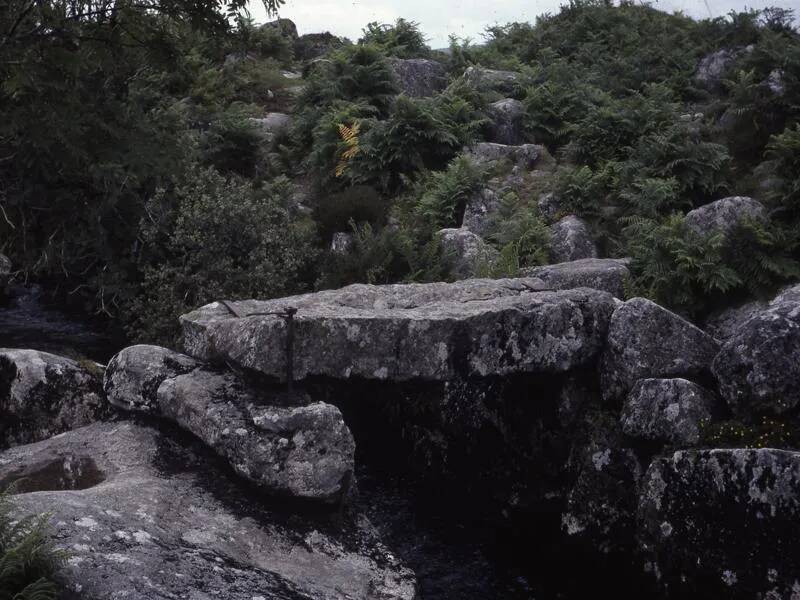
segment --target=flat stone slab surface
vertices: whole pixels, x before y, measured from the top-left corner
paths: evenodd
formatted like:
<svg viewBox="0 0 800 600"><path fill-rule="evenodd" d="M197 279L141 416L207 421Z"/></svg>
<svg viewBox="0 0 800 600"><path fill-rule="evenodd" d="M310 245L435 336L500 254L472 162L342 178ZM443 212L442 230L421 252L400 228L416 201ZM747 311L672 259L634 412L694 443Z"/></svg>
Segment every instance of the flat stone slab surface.
<svg viewBox="0 0 800 600"><path fill-rule="evenodd" d="M377 286L363 285L269 301L215 302L181 317L184 347L191 356L208 361L221 361L285 380L287 372L287 320L280 316L256 314L295 308L293 352L294 378L300 380L314 375L341 378L357 377L396 381L413 380L446 381L457 377L503 375L518 373L560 373L591 364L601 350L615 304L611 294L583 288L564 291L540 291L544 285L538 279L467 280L463 282Z"/></svg>
<svg viewBox="0 0 800 600"><path fill-rule="evenodd" d="M57 546L70 552L60 576L67 589L65 599L98 600L224 599L229 600L412 600L417 597L414 573L403 567L381 542L366 517L350 513L334 527L330 518L273 510L268 503L244 488L210 456L153 428L126 422L94 424L39 443L12 449L0 455L0 487L24 475L19 494L12 499L21 514L51 513L51 534Z"/></svg>

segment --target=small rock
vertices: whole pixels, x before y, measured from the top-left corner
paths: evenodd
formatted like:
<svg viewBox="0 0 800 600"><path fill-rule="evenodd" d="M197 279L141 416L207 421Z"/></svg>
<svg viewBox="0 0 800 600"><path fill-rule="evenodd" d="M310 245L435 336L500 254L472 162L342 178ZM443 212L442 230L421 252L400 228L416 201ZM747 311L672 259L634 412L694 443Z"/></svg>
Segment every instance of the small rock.
<svg viewBox="0 0 800 600"><path fill-rule="evenodd" d="M294 51L295 57L298 61L305 62L322 57L329 52L335 49L342 47L344 43L342 39L328 32L320 33L304 34L297 39L294 45Z"/></svg>
<svg viewBox="0 0 800 600"><path fill-rule="evenodd" d="M462 223L462 227L470 231L479 236L484 237L491 233L495 220L495 218L501 206L501 201L494 189L484 188L471 196L467 201Z"/></svg>
<svg viewBox="0 0 800 600"><path fill-rule="evenodd" d="M496 250L484 242L482 238L465 228L458 229L444 229L437 232L440 242L443 256L442 261L450 275L456 279L466 279L478 276L482 272L488 271L496 260L498 255Z"/></svg>
<svg viewBox="0 0 800 600"><path fill-rule="evenodd" d="M780 69L776 69L771 71L766 81L766 85L771 92L777 96L784 96L786 89L784 74L784 71Z"/></svg>
<svg viewBox="0 0 800 600"><path fill-rule="evenodd" d="M107 399L112 405L125 410L154 414L159 413L157 390L163 381L192 371L200 367L201 363L189 357L165 348L148 345L136 345L124 349L113 357L106 368L103 385Z"/></svg>
<svg viewBox="0 0 800 600"><path fill-rule="evenodd" d="M518 145L525 142L524 122L525 110L521 101L513 99L504 99L491 104L488 108L488 113L491 121L487 138L489 142L511 145Z"/></svg>
<svg viewBox="0 0 800 600"><path fill-rule="evenodd" d="M586 222L574 215L570 215L563 218L550 227L551 237L551 257L554 262L559 263L597 257L597 250Z"/></svg>
<svg viewBox="0 0 800 600"><path fill-rule="evenodd" d="M728 234L745 218L763 221L766 217L765 207L758 201L748 197L728 197L697 208L687 213L685 217L685 224L690 229L704 237L720 233Z"/></svg>
<svg viewBox="0 0 800 600"><path fill-rule="evenodd" d="M344 232L335 232L333 236L330 249L333 254L338 255L346 255L351 251L354 245L354 239L352 234Z"/></svg>
<svg viewBox="0 0 800 600"><path fill-rule="evenodd" d="M543 154L544 149L541 145L527 144L517 146L513 146L494 143L484 142L475 145L468 150L468 154L477 164L486 164L495 163L501 161L509 161L516 166L527 170L531 169Z"/></svg>
<svg viewBox="0 0 800 600"><path fill-rule="evenodd" d="M267 141L271 141L280 134L288 130L291 125L291 117L283 113L268 113L264 118L252 118L248 120L255 126L262 137Z"/></svg>
<svg viewBox="0 0 800 600"><path fill-rule="evenodd" d="M621 422L624 433L643 440L681 446L691 446L699 443L702 427L712 421L716 412L716 399L710 392L686 379L642 379L634 386L623 406Z"/></svg>
<svg viewBox="0 0 800 600"><path fill-rule="evenodd" d="M88 361L84 364L65 358L44 352L20 349L0 349L0 448L39 441L69 430L84 426L109 416L109 411L102 394L102 367Z"/></svg>
<svg viewBox="0 0 800 600"><path fill-rule="evenodd" d="M400 90L408 96L416 98L429 97L441 92L447 85L446 71L443 65L436 61L428 59L403 59L391 57L387 60Z"/></svg>
<svg viewBox="0 0 800 600"><path fill-rule="evenodd" d="M682 377L692 379L703 376L709 371L711 363L718 350L718 345L714 339L689 322L649 300L635 297L619 306L612 317L606 346L601 361L601 380L603 388L603 395L607 400L624 398L639 379L650 378L665 378Z"/></svg>
<svg viewBox="0 0 800 600"><path fill-rule="evenodd" d="M624 298L626 283L630 277L630 273L627 267L629 261L625 259L606 259L588 258L573 261L531 268L522 270L522 276L541 279L551 289L569 289L585 287L601 290L608 292L617 298Z"/></svg>
<svg viewBox="0 0 800 600"><path fill-rule="evenodd" d="M800 569L800 555L792 550L800 536L800 453L768 449L679 450L670 456L654 460L643 480L638 512L639 526L643 552L657 568L661 582L675 597L742 598L790 598Z"/></svg>
<svg viewBox="0 0 800 600"><path fill-rule="evenodd" d="M710 54L702 58L698 65L694 78L697 83L709 89L718 89L722 87L722 81L728 70L732 66L741 51L730 49L723 49Z"/></svg>
<svg viewBox="0 0 800 600"><path fill-rule="evenodd" d="M519 73L510 71L494 70L476 66L470 66L466 70L463 76L466 82L477 89L495 91L504 94L512 94L518 91L519 82L521 77Z"/></svg>
<svg viewBox="0 0 800 600"><path fill-rule="evenodd" d="M0 296L5 294L9 284L13 267L11 260L3 254L0 254Z"/></svg>
<svg viewBox="0 0 800 600"><path fill-rule="evenodd" d="M539 196L538 204L539 212L546 221L553 222L558 219L563 210L560 202L553 192Z"/></svg>

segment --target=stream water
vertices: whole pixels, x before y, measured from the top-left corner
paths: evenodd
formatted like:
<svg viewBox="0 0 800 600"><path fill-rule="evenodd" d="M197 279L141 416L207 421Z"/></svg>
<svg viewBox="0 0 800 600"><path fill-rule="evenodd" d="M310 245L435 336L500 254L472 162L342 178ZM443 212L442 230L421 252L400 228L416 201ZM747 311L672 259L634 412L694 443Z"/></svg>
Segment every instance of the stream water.
<svg viewBox="0 0 800 600"><path fill-rule="evenodd" d="M540 521L550 524L543 528L530 530L496 529L472 517L469 497L460 497L456 489L446 499L433 497L411 475L384 463L368 449L359 452L357 477L359 507L380 531L385 542L417 574L422 600L503 600L566 599L609 596L617 598L634 597L636 582L626 580L573 549L557 547L559 514L548 515ZM104 363L124 345L124 340L103 328L48 302L41 288L17 286L0 311L0 347L30 348L72 357L85 357Z"/></svg>

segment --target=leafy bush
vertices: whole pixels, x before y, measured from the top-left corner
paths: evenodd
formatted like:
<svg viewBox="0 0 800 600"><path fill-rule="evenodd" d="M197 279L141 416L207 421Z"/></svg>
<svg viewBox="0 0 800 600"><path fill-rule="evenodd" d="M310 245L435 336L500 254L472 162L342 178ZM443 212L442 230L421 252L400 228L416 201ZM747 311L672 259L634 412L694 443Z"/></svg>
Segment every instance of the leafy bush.
<svg viewBox="0 0 800 600"><path fill-rule="evenodd" d="M521 268L538 266L549 263L550 243L550 230L539 214L537 206L526 206L515 193L511 192L503 196L493 227L494 231L490 236L490 241L499 248L500 254L495 266L493 274L499 276L517 276Z"/></svg>
<svg viewBox="0 0 800 600"><path fill-rule="evenodd" d="M11 514L12 507L10 496L0 491L0 600L54 600L58 595L59 589L53 577L61 565L63 555L55 550L47 535L48 516L26 517L16 520Z"/></svg>
<svg viewBox="0 0 800 600"><path fill-rule="evenodd" d="M430 53L430 48L426 45L424 36L420 30L418 23L400 18L392 25L375 22L369 23L364 30L364 34L359 43L373 45L379 48L388 55L400 58L412 58L427 57Z"/></svg>
<svg viewBox="0 0 800 600"><path fill-rule="evenodd" d="M349 231L353 222L357 225L368 224L379 227L386 221L389 208L388 201L378 193L375 189L368 186L355 186L330 195L322 196L318 199L314 214L316 220L319 225L320 235L325 242L329 242L334 233Z"/></svg>
<svg viewBox="0 0 800 600"><path fill-rule="evenodd" d="M200 159L204 165L213 167L223 173L230 173L252 178L256 176L262 168L264 157L262 152L263 138L250 118L254 115L253 111L241 106L235 106L217 116L200 138Z"/></svg>
<svg viewBox="0 0 800 600"><path fill-rule="evenodd" d="M775 179L775 184L770 192L768 200L778 210L779 214L791 222L796 223L800 215L800 124L795 124L794 126L786 129L782 134L773 136L767 147L767 156L769 160L764 171L766 175Z"/></svg>
<svg viewBox="0 0 800 600"><path fill-rule="evenodd" d="M224 177L212 169L194 168L170 190L160 189L146 207L147 216L142 225L143 258L141 291L128 309L129 330L133 337L154 342L175 343L178 315L214 300L233 298L267 298L291 294L303 290L311 280L310 266L314 261L313 232L305 222L292 219L285 202L287 190L279 183L257 190L249 183Z"/></svg>
<svg viewBox="0 0 800 600"><path fill-rule="evenodd" d="M690 316L705 315L713 308L746 296L768 296L784 283L800 277L800 265L791 257L797 246L796 236L789 235L776 226L746 220L727 235L719 234L703 237L687 228L681 215L674 215L663 220L640 220L629 225L625 232L632 261L633 284L636 293L653 299L663 305Z"/></svg>
<svg viewBox="0 0 800 600"><path fill-rule="evenodd" d="M424 181L418 186L421 193L416 205L416 213L431 231L458 226L469 198L480 189L484 182L485 172L467 157L461 156L452 161L444 171L430 173Z"/></svg>

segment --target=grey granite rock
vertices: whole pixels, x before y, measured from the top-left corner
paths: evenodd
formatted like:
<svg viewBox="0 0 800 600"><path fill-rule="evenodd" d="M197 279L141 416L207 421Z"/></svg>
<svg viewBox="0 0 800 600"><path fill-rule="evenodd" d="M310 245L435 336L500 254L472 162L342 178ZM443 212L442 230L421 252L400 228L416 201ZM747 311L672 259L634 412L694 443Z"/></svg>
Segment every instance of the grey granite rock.
<svg viewBox="0 0 800 600"><path fill-rule="evenodd" d="M511 94L517 91L521 77L519 73L510 71L488 69L478 66L470 66L466 70L463 76L466 82L477 89L487 91L493 91L505 94Z"/></svg>
<svg viewBox="0 0 800 600"><path fill-rule="evenodd" d="M524 125L525 110L523 104L518 100L507 98L490 104L487 111L490 119L487 141L503 144L512 145L523 144L526 140Z"/></svg>
<svg viewBox="0 0 800 600"><path fill-rule="evenodd" d="M447 84L447 78L446 71L443 65L437 61L426 59L403 59L391 57L387 61L392 71L399 89L408 96L418 98L432 96L444 90Z"/></svg>
<svg viewBox="0 0 800 600"><path fill-rule="evenodd" d="M347 516L332 528L323 517L291 515L246 489L199 446L178 444L173 438L154 429L126 422L95 424L34 445L12 449L0 455L0 483L26 477L14 502L21 514L51 513L52 540L70 554L59 576L68 598L160 600L177 598L243 600L266 598L273 600L413 600L416 596L415 578L381 542L374 528L362 514Z"/></svg>
<svg viewBox="0 0 800 600"><path fill-rule="evenodd" d="M714 361L713 368L722 395L734 413L741 417L748 418L761 414L781 414L795 409L800 403L800 305L791 289L778 296L767 309L754 315L742 324L725 343Z"/></svg>
<svg viewBox="0 0 800 600"><path fill-rule="evenodd" d="M778 600L796 597L800 555L793 550L800 536L800 453L769 449L681 450L670 456L654 460L643 481L639 507L640 540L651 569L675 597L766 598Z"/></svg>
<svg viewBox="0 0 800 600"><path fill-rule="evenodd" d="M82 363L44 352L21 349L0 349L0 447L29 443L42 440L68 430L84 426L108 416L109 410L102 395L102 367L89 361Z"/></svg>
<svg viewBox="0 0 800 600"><path fill-rule="evenodd" d="M489 270L497 258L498 254L497 250L485 243L480 236L465 228L441 229L437 234L442 252L442 262L449 276L456 280L475 277Z"/></svg>
<svg viewBox="0 0 800 600"><path fill-rule="evenodd" d="M497 215L501 205L500 198L496 192L489 188L484 188L471 196L468 200L466 205L462 223L462 227L480 236L485 237L491 232Z"/></svg>
<svg viewBox="0 0 800 600"><path fill-rule="evenodd" d="M728 197L702 206L687 213L685 217L685 223L688 228L703 236L708 236L720 233L727 234L746 218L763 221L766 217L765 207L758 201L748 197Z"/></svg>
<svg viewBox="0 0 800 600"><path fill-rule="evenodd" d="M673 313L646 299L634 298L621 305L612 316L607 343L602 357L601 376L604 398L609 399L623 399L638 380L646 378L666 378L681 377L692 379L707 374L718 349L717 342L697 327Z"/></svg>
<svg viewBox="0 0 800 600"><path fill-rule="evenodd" d="M767 303L760 301L752 301L739 306L721 311L710 316L706 321L704 328L705 331L721 343L723 343L735 335L738 330L747 320L761 312L767 308Z"/></svg>
<svg viewBox="0 0 800 600"><path fill-rule="evenodd" d="M587 223L574 215L570 215L561 219L550 227L551 239L551 256L554 262L559 263L597 257L597 250Z"/></svg>
<svg viewBox="0 0 800 600"><path fill-rule="evenodd" d="M717 400L711 392L686 379L677 378L673 379L642 379L633 387L624 404L621 419L622 428L625 434L643 440L681 447L697 445L700 441L702 428L711 423L717 413Z"/></svg>
<svg viewBox="0 0 800 600"><path fill-rule="evenodd" d="M477 144L469 149L467 153L477 164L485 165L502 161L508 161L522 169L532 169L533 167L545 151L542 146L533 144L526 144L518 146L507 145L495 143L483 142Z"/></svg>
<svg viewBox="0 0 800 600"><path fill-rule="evenodd" d="M523 276L541 279L548 287L559 290L586 287L605 291L618 298L624 298L626 283L631 276L627 266L629 259L609 259L587 258L578 260L530 268L521 270Z"/></svg>
<svg viewBox="0 0 800 600"><path fill-rule="evenodd" d="M223 361L281 379L286 378L286 321L278 316L247 316L294 307L294 375L297 380L316 375L336 378L361 377L371 379L401 381L416 379L446 381L458 376L481 376L520 373L557 373L592 364L602 346L615 300L607 293L585 289L556 292L536 292L544 286L540 280L525 279L469 280L450 284L446 283L375 286L355 285L340 289L269 301L248 300L230 304L236 315L220 303L213 303L181 317L184 345L189 353L204 360Z"/></svg>
<svg viewBox="0 0 800 600"><path fill-rule="evenodd" d="M107 369L107 392L118 406L167 418L194 435L227 461L238 474L273 493L325 502L339 502L348 493L354 468L355 442L338 409L329 404L319 403L282 407L273 405L278 394L259 393L232 373L210 371L191 359L153 346L137 346L119 352ZM192 369L161 368L166 362L186 366L194 364Z"/></svg>

